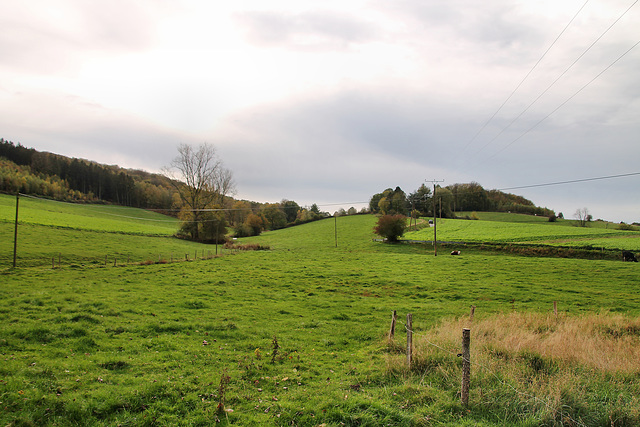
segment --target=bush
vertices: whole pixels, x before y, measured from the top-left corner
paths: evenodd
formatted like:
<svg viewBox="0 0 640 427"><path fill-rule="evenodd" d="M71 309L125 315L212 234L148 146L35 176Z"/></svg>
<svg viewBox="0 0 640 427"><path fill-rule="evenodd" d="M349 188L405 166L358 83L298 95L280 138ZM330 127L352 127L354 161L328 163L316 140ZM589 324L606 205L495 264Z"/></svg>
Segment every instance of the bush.
<svg viewBox="0 0 640 427"><path fill-rule="evenodd" d="M398 240L403 234L407 226L405 215L384 215L379 218L376 227L374 227L374 232L390 242L397 242Z"/></svg>
<svg viewBox="0 0 640 427"><path fill-rule="evenodd" d="M632 225L621 222L621 223L617 225L616 229L621 230L629 231L630 230L635 230L635 229Z"/></svg>

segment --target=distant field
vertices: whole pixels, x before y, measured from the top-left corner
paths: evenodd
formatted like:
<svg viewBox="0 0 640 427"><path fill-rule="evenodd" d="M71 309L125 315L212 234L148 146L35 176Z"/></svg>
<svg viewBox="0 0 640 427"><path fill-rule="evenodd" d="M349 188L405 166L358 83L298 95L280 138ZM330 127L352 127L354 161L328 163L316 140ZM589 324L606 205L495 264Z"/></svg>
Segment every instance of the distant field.
<svg viewBox="0 0 640 427"><path fill-rule="evenodd" d="M575 247L586 247L640 251L640 231L623 231L612 228L580 227L568 225L563 221L551 223L546 220L542 221L535 220L532 216L530 221L522 221L506 222L512 218L505 214L502 221L492 220L473 220L445 219L437 220L437 237L439 241L456 241L474 243L520 243ZM433 240L433 228L426 228L417 231L407 232L403 238L410 240ZM524 215L516 215L515 219L526 219Z"/></svg>
<svg viewBox="0 0 640 427"><path fill-rule="evenodd" d="M391 245L372 241L376 217L365 215L327 219L242 240L270 245L271 251L228 252L219 258L169 264L121 265L76 262L54 269L46 265L9 268L12 222L1 222L0 356L0 425L163 425L384 426L481 426L596 425L634 426L640 424L640 365L640 304L638 264L607 260L523 257L470 248L460 256L434 256L430 245ZM22 261L66 248L65 258L88 256L102 245L112 251L159 251L171 244L188 244L169 238L49 226L21 225ZM461 327L472 328L472 383L469 407L463 407L459 400L461 360L458 356ZM601 359L583 361L572 356L577 347L560 354L545 351L545 343L563 344L562 337L554 334L568 328L578 346L587 329ZM405 366L406 314L412 312L417 361L410 370ZM399 313L395 342L386 341L392 309ZM475 306L475 322L469 320L470 306ZM558 301L559 317L553 315L553 301ZM608 352L623 349L615 358Z"/></svg>

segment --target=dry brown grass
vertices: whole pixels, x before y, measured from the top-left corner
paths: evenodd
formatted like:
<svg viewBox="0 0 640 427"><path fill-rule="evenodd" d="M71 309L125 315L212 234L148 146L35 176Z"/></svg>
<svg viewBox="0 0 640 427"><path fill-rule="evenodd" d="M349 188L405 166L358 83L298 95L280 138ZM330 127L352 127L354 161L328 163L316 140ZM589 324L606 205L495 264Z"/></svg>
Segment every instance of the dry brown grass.
<svg viewBox="0 0 640 427"><path fill-rule="evenodd" d="M557 316L541 313L521 313L511 312L473 321L464 318L446 321L415 340L418 344L417 350L424 349L432 338L441 341L452 349L459 347L461 338L461 329L467 327L471 329L472 342L471 347L472 353L478 360L493 358L497 355L512 357L525 353L536 354L544 358L569 366L577 365L605 373L631 373L640 372L640 318L632 318L618 314L591 314L580 316Z"/></svg>
<svg viewBox="0 0 640 427"><path fill-rule="evenodd" d="M405 340L387 344L387 373L396 376L404 376L407 381L418 381L421 385L454 391L460 389L462 328L471 328L471 404L492 415L514 420L522 420L528 417L543 425L601 425L604 416L607 425L637 425L640 420L640 401L638 394L637 379L640 375L640 319L611 313L576 316L514 312L496 315L471 322L468 317L446 320L427 331L419 331L414 334L414 362L410 372L407 367L405 354L399 354Z"/></svg>

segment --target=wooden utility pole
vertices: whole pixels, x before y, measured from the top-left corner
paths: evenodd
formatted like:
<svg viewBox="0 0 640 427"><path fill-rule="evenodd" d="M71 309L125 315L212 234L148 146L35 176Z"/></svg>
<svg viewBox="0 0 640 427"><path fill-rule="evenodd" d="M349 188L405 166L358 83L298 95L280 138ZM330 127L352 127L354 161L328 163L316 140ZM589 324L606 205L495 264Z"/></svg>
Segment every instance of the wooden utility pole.
<svg viewBox="0 0 640 427"><path fill-rule="evenodd" d="M437 228L436 217L437 219L436 206L436 183L439 182L444 182L444 180L431 180L431 181L433 185L433 213L434 221L433 219L434 225L434 256L437 256L437 231L436 233Z"/></svg>
<svg viewBox="0 0 640 427"><path fill-rule="evenodd" d="M18 222L19 214L18 216L19 208L19 191L17 191L16 194L16 215L15 219L14 240L13 265L13 268L16 268L17 262L17 246L18 226Z"/></svg>

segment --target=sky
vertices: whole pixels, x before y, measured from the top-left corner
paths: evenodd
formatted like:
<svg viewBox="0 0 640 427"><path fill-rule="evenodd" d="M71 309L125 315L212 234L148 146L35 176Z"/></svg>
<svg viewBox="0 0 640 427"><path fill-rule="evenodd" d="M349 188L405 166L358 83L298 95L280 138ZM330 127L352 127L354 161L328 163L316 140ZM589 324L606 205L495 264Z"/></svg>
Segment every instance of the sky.
<svg viewBox="0 0 640 427"><path fill-rule="evenodd" d="M304 206L317 203L323 211L366 206L372 195L399 185L407 194L436 179L442 186L475 181L487 189L508 189L569 218L585 206L594 217L613 221L640 222L640 45L638 0L447 0L327 0L319 1L297 0L173 0L0 0L0 137L36 149L155 173L177 156L178 144L211 144L236 180L236 198L265 202L293 200ZM628 176L538 187L532 185L623 175Z"/></svg>

